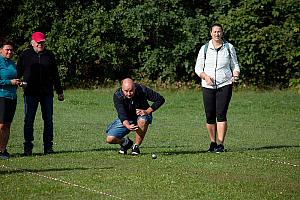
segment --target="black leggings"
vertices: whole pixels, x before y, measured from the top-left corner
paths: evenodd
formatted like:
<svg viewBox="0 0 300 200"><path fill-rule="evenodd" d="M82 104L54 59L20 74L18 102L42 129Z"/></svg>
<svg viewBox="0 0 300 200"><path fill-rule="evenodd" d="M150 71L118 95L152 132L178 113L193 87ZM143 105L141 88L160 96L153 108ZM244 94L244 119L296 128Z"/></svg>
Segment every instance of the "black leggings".
<svg viewBox="0 0 300 200"><path fill-rule="evenodd" d="M207 123L210 124L215 124L217 119L217 122L220 122L227 121L227 112L229 104L231 99L232 93L232 84L216 89L213 89L203 88L203 98L206 116Z"/></svg>
<svg viewBox="0 0 300 200"><path fill-rule="evenodd" d="M14 117L17 103L17 101L16 99L12 99L1 97L0 98L0 122L1 124L10 123L12 122Z"/></svg>

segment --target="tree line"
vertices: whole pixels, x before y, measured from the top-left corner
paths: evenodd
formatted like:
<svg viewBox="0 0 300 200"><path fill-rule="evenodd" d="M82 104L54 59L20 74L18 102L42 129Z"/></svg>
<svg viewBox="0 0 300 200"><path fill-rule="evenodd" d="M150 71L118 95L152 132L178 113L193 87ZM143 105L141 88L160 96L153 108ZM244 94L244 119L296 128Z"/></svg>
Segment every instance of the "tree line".
<svg viewBox="0 0 300 200"><path fill-rule="evenodd" d="M29 46L32 32L41 31L47 33L47 48L53 50L59 63L60 74L64 83L70 86L90 86L94 84L103 84L130 76L138 80L146 80L164 83L187 82L201 82L194 72L194 67L199 49L210 39L209 28L215 22L222 24L225 32L225 39L235 46L242 72L240 82L241 84L259 87L274 86L286 87L299 84L300 33L299 29L300 1L296 0L172 0L43 0L2 0L0 7L0 15L1 23L0 36L11 39L15 43L16 55Z"/></svg>

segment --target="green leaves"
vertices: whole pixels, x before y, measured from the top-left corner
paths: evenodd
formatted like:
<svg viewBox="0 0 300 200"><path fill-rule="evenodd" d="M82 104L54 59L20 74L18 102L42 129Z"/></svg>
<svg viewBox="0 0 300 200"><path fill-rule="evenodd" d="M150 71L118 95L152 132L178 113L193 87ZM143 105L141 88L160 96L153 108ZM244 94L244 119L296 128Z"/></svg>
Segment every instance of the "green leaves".
<svg viewBox="0 0 300 200"><path fill-rule="evenodd" d="M32 31L44 31L47 35L47 46L55 52L60 66L60 72L65 82L72 84L80 82L102 82L108 80L117 80L127 76L132 76L138 79L177 81L194 81L194 67L199 48L210 39L209 28L212 23L218 22L223 25L225 32L225 38L235 46L242 71L242 83L259 86L270 85L288 86L289 80L293 78L299 78L299 64L300 40L299 27L300 3L296 0L247 0L243 1L229 0L190 1L172 0L158 1L160 0L96 1L47 0L47 2L39 0L29 0L18 2L7 0L0 6L1 11L12 10L12 5L18 5L17 14L9 19L14 22L10 25L4 24L5 30L11 30L11 36L17 45L17 53L28 46ZM0 34L6 34L3 30Z"/></svg>
<svg viewBox="0 0 300 200"><path fill-rule="evenodd" d="M224 16L221 21L228 31L227 35L237 49L238 57L241 64L242 74L245 74L244 82L252 85L263 86L269 85L274 86L287 86L290 78L300 76L295 72L299 71L299 59L296 55L299 50L299 45L295 45L299 39L299 31L295 27L299 27L299 22L297 18L299 19L299 8L295 10L293 5L300 4L293 0L287 1L275 1L267 0L259 2L254 0L246 0L236 9L232 9L227 16ZM298 31L296 34L294 30Z"/></svg>

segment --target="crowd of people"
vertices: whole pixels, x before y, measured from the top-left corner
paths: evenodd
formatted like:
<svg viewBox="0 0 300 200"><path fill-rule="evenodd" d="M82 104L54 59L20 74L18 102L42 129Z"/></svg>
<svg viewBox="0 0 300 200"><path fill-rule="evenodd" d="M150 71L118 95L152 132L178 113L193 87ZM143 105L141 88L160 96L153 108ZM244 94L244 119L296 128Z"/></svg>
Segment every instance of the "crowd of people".
<svg viewBox="0 0 300 200"><path fill-rule="evenodd" d="M46 35L41 32L33 32L31 39L31 47L21 53L16 65L11 59L13 55L13 42L6 40L2 40L0 46L0 159L6 159L10 157L7 148L10 132L10 128L15 114L17 102L17 87L23 87L24 91L24 125L23 129L24 139L24 156L31 156L33 151L34 143L34 121L39 104L44 122L43 136L44 154L50 154L54 153L53 146L53 105L54 91L56 92L58 100L63 101L64 97L55 57L52 51L46 49ZM213 152L220 153L225 151L224 142L227 130L227 112L232 95L233 83L239 79L240 70L234 46L223 39L223 27L219 24L213 24L210 29L211 40L206 44L201 47L196 61L195 70L196 74L202 79L202 85L204 108L206 116L206 126L210 140L210 144L208 152ZM149 126L152 122L153 117L152 113L161 107L165 102L164 97L157 92L141 84L135 83L133 79L129 78L122 79L121 87L117 89L113 95L113 100L117 115L116 119L108 125L106 132L106 144L120 144L119 154L127 154L130 149L132 155L138 155L141 153L140 148ZM127 136L132 131L136 132L134 141Z"/></svg>

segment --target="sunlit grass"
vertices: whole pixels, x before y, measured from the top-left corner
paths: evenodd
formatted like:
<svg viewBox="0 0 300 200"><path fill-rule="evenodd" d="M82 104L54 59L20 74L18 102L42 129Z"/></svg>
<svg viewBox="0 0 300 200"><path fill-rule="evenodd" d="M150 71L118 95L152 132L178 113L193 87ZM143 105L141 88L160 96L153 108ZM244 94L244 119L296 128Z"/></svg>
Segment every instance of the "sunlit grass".
<svg viewBox="0 0 300 200"><path fill-rule="evenodd" d="M18 107L12 127L12 131L8 149L12 156L9 160L0 160L0 182L2 186L0 193L1 199L136 199L297 199L300 195L300 141L300 95L292 91L236 92L233 96L228 115L229 129L225 144L228 152L221 154L206 153L209 144L208 135L205 128L205 118L203 110L201 91L159 91L166 99L166 103L154 115L154 119L141 149L142 155L137 157L129 156L122 156L117 154L118 146L105 144L105 137L104 132L108 123L117 116L112 101L113 89L101 89L97 90L69 90L65 92L66 100L62 102L55 101L54 125L55 129L55 150L58 154L43 156L42 151L42 126L41 113L37 113L35 128L34 157L22 157L23 147L23 103L22 94L19 93ZM159 156L155 161L150 158L153 151ZM130 133L131 138L135 135Z"/></svg>

